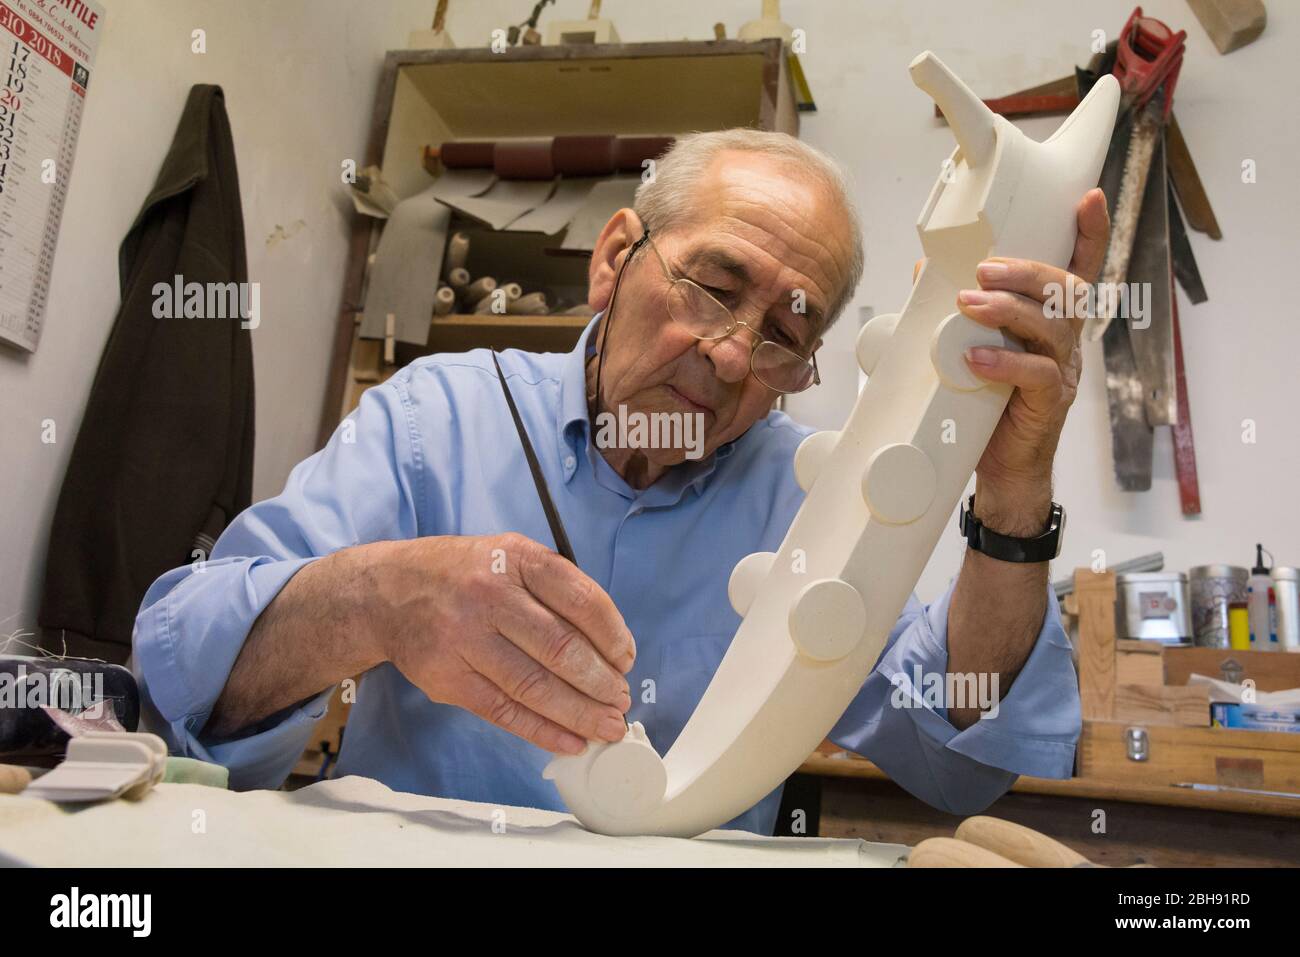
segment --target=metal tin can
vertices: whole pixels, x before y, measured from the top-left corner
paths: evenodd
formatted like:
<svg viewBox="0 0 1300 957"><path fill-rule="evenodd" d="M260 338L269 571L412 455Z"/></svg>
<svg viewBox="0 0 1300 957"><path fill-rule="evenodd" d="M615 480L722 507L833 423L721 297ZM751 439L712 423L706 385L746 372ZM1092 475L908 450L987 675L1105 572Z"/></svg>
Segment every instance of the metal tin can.
<svg viewBox="0 0 1300 957"><path fill-rule="evenodd" d="M1269 575L1272 579L1275 599L1276 623L1275 632L1280 650L1295 653L1300 652L1300 568L1280 566L1272 569Z"/></svg>
<svg viewBox="0 0 1300 957"><path fill-rule="evenodd" d="M1194 644L1201 647L1230 648L1229 603L1246 601L1249 573L1246 568L1224 564L1211 564L1191 568L1189 574L1192 635Z"/></svg>
<svg viewBox="0 0 1300 957"><path fill-rule="evenodd" d="M1119 618L1124 638L1159 641L1171 645L1190 644L1192 635L1190 617L1188 613L1188 589L1187 576L1180 572L1145 572L1119 574L1116 578L1121 613Z"/></svg>

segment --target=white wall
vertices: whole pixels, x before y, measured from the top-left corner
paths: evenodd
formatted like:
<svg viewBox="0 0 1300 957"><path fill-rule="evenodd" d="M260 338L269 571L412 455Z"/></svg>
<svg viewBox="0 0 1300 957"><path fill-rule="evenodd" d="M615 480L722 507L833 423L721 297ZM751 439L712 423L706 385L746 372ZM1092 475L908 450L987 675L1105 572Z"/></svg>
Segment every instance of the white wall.
<svg viewBox="0 0 1300 957"><path fill-rule="evenodd" d="M230 0L226 2L107 0L107 30L92 83L56 261L46 334L34 357L0 351L0 446L6 454L0 478L0 633L32 624L49 520L90 382L117 305L116 250L157 170L192 82L224 85L238 152L252 278L262 283L263 323L254 337L257 377L256 496L274 494L295 462L312 451L344 258L347 219L338 184L339 161L362 152L383 50L403 46L407 29L428 24L434 0L367 3L338 0ZM1172 568L1219 560L1246 564L1261 537L1283 563L1300 564L1300 521L1287 498L1300 462L1295 446L1293 371L1300 341L1285 285L1297 243L1282 219L1300 207L1295 168L1300 136L1293 119L1300 82L1293 63L1299 32L1291 4L1271 3L1269 28L1254 45L1221 58L1182 0L1147 0L1143 9L1190 34L1176 108L1226 237L1217 244L1196 233L1192 240L1212 300L1196 308L1180 300L1205 516L1189 521L1180 516L1167 430L1158 433L1154 489L1125 495L1113 487L1100 346L1088 347L1085 378L1057 457L1057 497L1071 512L1058 577L1104 548L1111 561L1163 549ZM852 349L857 306L894 312L904 301L919 248L913 226L952 137L930 118L930 101L910 84L905 66L921 49L935 49L979 94L995 95L1062 75L1088 58L1092 30L1118 31L1133 0L1022 2L986 0L785 0L784 19L807 32L806 69L820 112L804 117L802 138L835 154L854 176L864 227L868 267L851 312L829 338L821 368L832 381L793 404L792 413L813 424L834 427L843 421L857 388ZM714 21L726 22L730 34L759 7L758 0L611 2L604 4L627 42L711 37ZM448 27L460 46L476 45L532 8L519 0L453 0ZM943 539L917 590L932 598L956 569L960 550L955 531ZM588 0L561 0L543 16L584 17ZM190 30L207 29L208 53L190 53ZM40 421L57 421L59 442L40 444ZM1258 183L1239 182L1244 158L1257 161ZM1258 443L1242 444L1241 421L1257 422ZM1026 122L1027 132L1045 138L1055 120Z"/></svg>
<svg viewBox="0 0 1300 957"><path fill-rule="evenodd" d="M346 250L347 210L339 176L342 158L362 155L383 50L402 45L406 27L375 19L365 5L323 0L226 0L105 0L106 28L92 76L57 250L44 335L34 356L0 346L0 450L0 635L34 626L50 520L93 375L118 306L117 249L159 172L192 83L215 83L223 86L236 144L251 278L262 283L262 322L254 333L257 415L255 495L262 498L278 490L292 465L313 450ZM191 53L191 31L205 29L207 53ZM55 421L57 442L41 444L41 421Z"/></svg>

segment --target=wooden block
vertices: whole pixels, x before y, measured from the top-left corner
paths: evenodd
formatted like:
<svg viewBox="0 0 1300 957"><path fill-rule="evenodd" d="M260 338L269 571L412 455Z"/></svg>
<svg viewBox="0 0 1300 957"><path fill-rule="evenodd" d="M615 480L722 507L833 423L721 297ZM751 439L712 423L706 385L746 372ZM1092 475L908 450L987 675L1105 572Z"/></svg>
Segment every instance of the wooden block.
<svg viewBox="0 0 1300 957"><path fill-rule="evenodd" d="M1255 40L1264 30L1266 23L1266 10L1261 0L1188 0L1189 5L1221 54L1226 54Z"/></svg>
<svg viewBox="0 0 1300 957"><path fill-rule="evenodd" d="M1124 639L1116 641L1116 655L1115 680L1117 684L1159 686L1165 684L1165 671L1163 659L1164 646L1157 642Z"/></svg>
<svg viewBox="0 0 1300 957"><path fill-rule="evenodd" d="M1115 576L1113 572L1096 573L1084 567L1075 571L1075 586L1080 614L1078 647L1082 714L1085 719L1109 719L1114 713L1116 650L1115 606L1116 596Z"/></svg>
<svg viewBox="0 0 1300 957"><path fill-rule="evenodd" d="M1209 689L1205 686L1171 687L1160 684L1133 684L1117 683L1116 688L1114 714L1116 720L1147 724L1156 724L1195 727L1210 727Z"/></svg>
<svg viewBox="0 0 1300 957"><path fill-rule="evenodd" d="M1180 727L1117 721L1085 721L1078 747L1079 776L1147 787L1165 787L1178 783L1200 783L1239 787L1244 779L1257 789L1300 794L1300 734L1218 728ZM1147 736L1146 760L1136 761L1128 757L1127 744L1128 728L1141 727Z"/></svg>
<svg viewBox="0 0 1300 957"><path fill-rule="evenodd" d="M1173 686L1186 685L1189 677L1194 673L1222 680L1224 663L1231 661L1240 666L1243 680L1251 679L1259 691L1278 691L1300 687L1300 655L1282 653L1194 647L1164 649L1164 684Z"/></svg>

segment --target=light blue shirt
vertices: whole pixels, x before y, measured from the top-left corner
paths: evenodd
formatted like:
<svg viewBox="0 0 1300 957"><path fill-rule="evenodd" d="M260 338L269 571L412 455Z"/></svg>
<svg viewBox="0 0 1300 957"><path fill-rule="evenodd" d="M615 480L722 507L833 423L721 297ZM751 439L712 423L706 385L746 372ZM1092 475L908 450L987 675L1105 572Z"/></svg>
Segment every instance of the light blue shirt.
<svg viewBox="0 0 1300 957"><path fill-rule="evenodd" d="M295 467L282 494L248 508L225 530L206 564L173 569L151 585L139 613L134 638L135 666L153 728L166 736L173 752L226 765L235 788L276 788L284 781L326 709L330 689L273 716L235 740L213 741L203 730L253 622L294 574L314 559L360 543L438 535L491 535L512 531L554 545L487 350L423 357L364 394L359 405L322 450ZM741 621L727 599L727 580L735 563L754 551L776 551L804 496L793 478L792 455L809 430L776 411L707 458L677 466L644 491L630 488L593 446L587 412L584 363L591 327L569 354L502 353L499 357L580 565L612 597L637 642L629 720L641 721L658 753L666 754L701 698ZM1070 649L1053 596L1034 648L995 716L959 732L915 678L945 673L948 592L928 607L911 595L872 674L829 736L839 745L873 760L900 784L930 804L956 814L978 813L1008 789L1018 774L1069 777L1082 720ZM497 804L565 809L555 786L541 776L550 754L459 708L433 702L386 663L361 678L335 773L371 776L396 790ZM781 787L728 825L763 834L773 833Z"/></svg>

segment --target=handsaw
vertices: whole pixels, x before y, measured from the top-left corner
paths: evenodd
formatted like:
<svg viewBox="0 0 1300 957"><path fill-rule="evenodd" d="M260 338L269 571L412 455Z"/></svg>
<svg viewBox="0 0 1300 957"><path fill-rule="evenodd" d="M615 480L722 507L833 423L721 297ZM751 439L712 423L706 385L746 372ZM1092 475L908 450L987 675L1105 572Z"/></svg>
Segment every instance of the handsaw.
<svg viewBox="0 0 1300 957"><path fill-rule="evenodd" d="M1122 178L1111 208L1112 231L1100 279L1111 288L1126 281L1146 194L1146 187L1158 141L1162 140L1182 59L1185 30L1175 33L1160 21L1142 16L1142 7L1137 7L1126 24L1117 43L1112 71L1120 81L1123 92L1122 108L1133 117ZM1105 296L1096 314L1085 322L1083 337L1094 341L1101 338L1114 316L1115 297ZM1162 185L1158 201L1162 205L1166 202Z"/></svg>
<svg viewBox="0 0 1300 957"><path fill-rule="evenodd" d="M1102 342L1114 472L1119 486L1123 491L1145 491L1151 487L1153 444L1153 431L1146 419L1143 388L1134 356L1127 322L1113 322L1104 329ZM1099 183L1106 196L1108 207L1113 208L1123 174L1133 122L1131 114L1118 121Z"/></svg>
<svg viewBox="0 0 1300 957"><path fill-rule="evenodd" d="M1137 289L1143 305L1141 320L1133 313L1134 299L1129 299L1129 338L1142 387L1146 422L1151 426L1176 424L1177 415L1171 305L1172 291L1170 283L1171 269L1168 194L1163 127L1157 126L1144 192L1126 272L1119 278L1130 292ZM1156 97L1144 109L1144 114L1159 102ZM1129 175L1130 167L1126 162L1125 175Z"/></svg>

